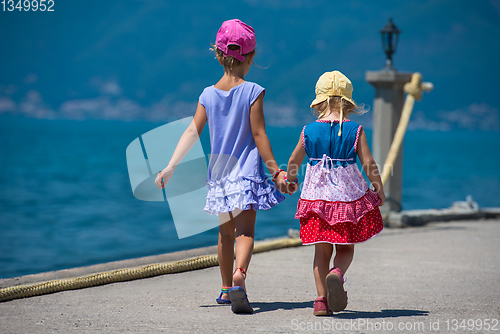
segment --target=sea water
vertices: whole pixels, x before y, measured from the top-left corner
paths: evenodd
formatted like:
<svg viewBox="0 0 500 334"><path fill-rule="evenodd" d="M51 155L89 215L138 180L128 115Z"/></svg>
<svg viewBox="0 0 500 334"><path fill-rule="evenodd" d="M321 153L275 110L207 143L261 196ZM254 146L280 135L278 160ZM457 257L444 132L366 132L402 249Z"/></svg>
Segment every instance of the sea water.
<svg viewBox="0 0 500 334"><path fill-rule="evenodd" d="M142 202L133 197L128 175L125 151L129 143L142 134L163 124L146 122L51 120L29 119L4 115L0 117L0 278L4 278L183 250L198 247L216 245L218 231L214 229L189 238L178 239L167 202ZM403 196L402 203L403 209L443 208L470 195L483 207L500 206L500 133L456 129L448 132L415 131L406 133L404 148ZM256 240L284 236L289 228L300 228L294 216L299 193L287 197L283 203L271 210L257 213ZM268 127L267 131L278 163L285 166L298 141L301 128L277 128ZM209 153L208 131L204 130L201 140L205 153ZM367 130L369 142L372 133Z"/></svg>

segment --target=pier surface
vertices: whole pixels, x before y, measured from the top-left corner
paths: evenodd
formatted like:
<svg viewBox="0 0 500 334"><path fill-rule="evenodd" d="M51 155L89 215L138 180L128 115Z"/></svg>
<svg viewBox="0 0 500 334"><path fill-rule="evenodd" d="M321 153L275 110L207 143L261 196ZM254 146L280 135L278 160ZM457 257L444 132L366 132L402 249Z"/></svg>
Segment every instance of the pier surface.
<svg viewBox="0 0 500 334"><path fill-rule="evenodd" d="M229 306L218 306L214 300L219 294L220 276L218 267L63 292L0 303L0 333L92 332L109 333L128 331L134 333L216 333L227 332L250 333L333 333L413 333L500 333L500 220L490 219L433 223L425 226L401 229L386 229L374 239L356 246L354 260L348 272L345 287L348 292L349 302L346 310L330 317L313 317L312 301L317 297L312 272L313 246L296 247L255 254L248 272L247 285L249 299L256 312L250 315L234 315Z"/></svg>

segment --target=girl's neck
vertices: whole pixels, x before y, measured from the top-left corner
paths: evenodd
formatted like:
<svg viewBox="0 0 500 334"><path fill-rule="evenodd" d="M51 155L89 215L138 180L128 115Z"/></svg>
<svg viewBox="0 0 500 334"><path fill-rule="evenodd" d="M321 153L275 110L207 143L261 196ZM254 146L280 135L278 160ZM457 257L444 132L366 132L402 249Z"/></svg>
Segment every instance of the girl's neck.
<svg viewBox="0 0 500 334"><path fill-rule="evenodd" d="M327 114L320 118L319 119L319 120L332 121L340 121L340 113L338 112L331 112ZM343 116L343 120L346 120L347 118L345 114Z"/></svg>
<svg viewBox="0 0 500 334"><path fill-rule="evenodd" d="M228 91L232 88L237 86L245 82L244 75L240 70L239 72L237 67L232 71L225 71L224 75L214 86L214 87L219 89Z"/></svg>

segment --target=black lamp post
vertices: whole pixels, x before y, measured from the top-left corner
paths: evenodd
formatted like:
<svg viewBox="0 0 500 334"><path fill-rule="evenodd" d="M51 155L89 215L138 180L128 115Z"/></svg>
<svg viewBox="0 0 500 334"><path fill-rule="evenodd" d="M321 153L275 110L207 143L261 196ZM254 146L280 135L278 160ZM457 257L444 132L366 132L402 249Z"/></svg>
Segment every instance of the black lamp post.
<svg viewBox="0 0 500 334"><path fill-rule="evenodd" d="M380 32L382 36L382 41L384 52L386 53L387 57L384 69L382 70L389 71L396 71L393 65L392 59L392 55L396 52L398 41L398 37L401 32L392 21L390 17L388 22L383 28Z"/></svg>

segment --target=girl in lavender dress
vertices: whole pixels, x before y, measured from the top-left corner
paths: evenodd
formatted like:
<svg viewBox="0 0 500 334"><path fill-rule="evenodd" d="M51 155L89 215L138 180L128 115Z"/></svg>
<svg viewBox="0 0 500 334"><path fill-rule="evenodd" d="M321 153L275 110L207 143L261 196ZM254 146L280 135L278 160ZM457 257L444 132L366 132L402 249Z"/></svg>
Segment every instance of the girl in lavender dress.
<svg viewBox="0 0 500 334"><path fill-rule="evenodd" d="M316 98L310 106L317 112L318 120L304 127L298 144L289 160L287 182L296 182L296 175L305 155L309 157L305 178L295 218L300 219L300 235L303 245L315 244L314 273L318 296L314 303L314 314L318 316L344 310L347 304L347 295L343 287L343 276L352 262L354 251L354 244L363 242L377 235L383 228L382 218L378 206L384 205L385 197L377 166L371 155L362 126L348 119L350 114L359 110L352 98L352 85L348 78L338 71L324 73L319 79L316 86ZM369 188L356 164L358 156L365 172L374 188L374 192ZM332 269L329 268L334 246L336 250Z"/></svg>
<svg viewBox="0 0 500 334"><path fill-rule="evenodd" d="M255 53L256 42L254 29L239 20L235 19L223 23L217 34L214 48L217 59L224 70L224 75L216 84L205 88L200 97L193 122L181 138L168 166L159 173L155 181L158 187L163 188L170 178L175 168L198 138L207 122L209 126L211 146L211 153L207 183L208 193L204 210L210 214L219 216L218 258L222 280L221 295L215 300L220 304L231 304L234 313L253 313L246 294L245 280L253 249L256 210L268 210L283 201L284 197L280 192L294 191L294 187L288 187L284 180L285 172L278 168L265 129L263 110L264 88L255 83L245 81L244 77L250 69ZM265 174L263 160L272 177L272 183ZM236 240L236 269L233 273L234 249Z"/></svg>

